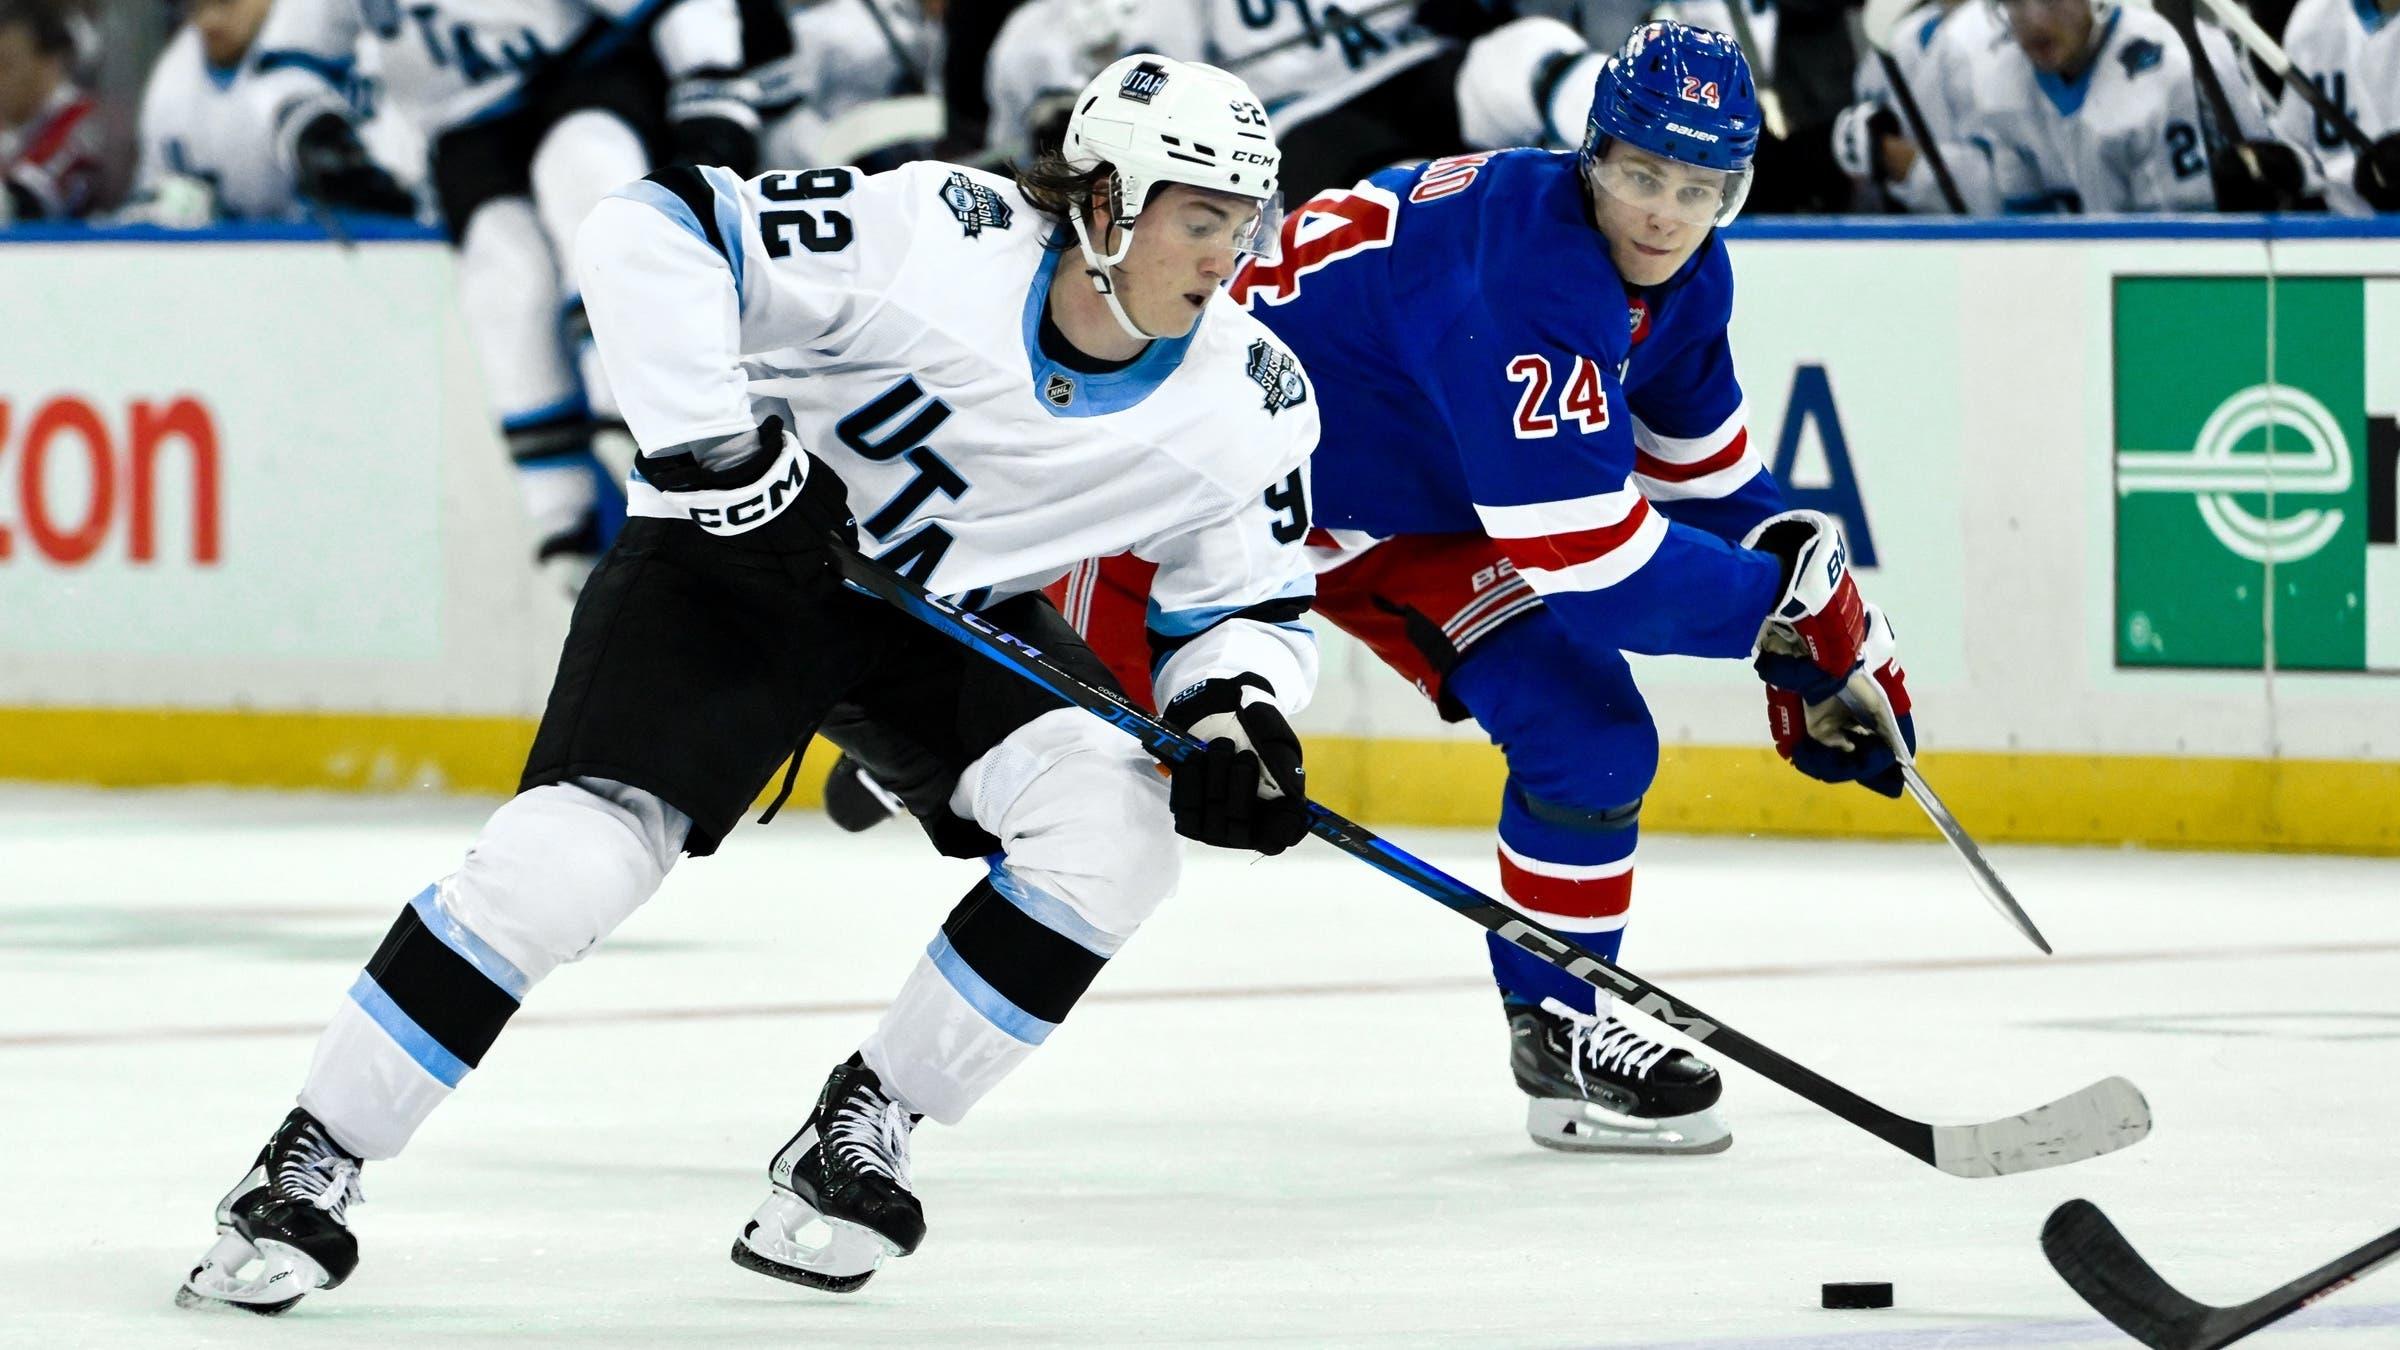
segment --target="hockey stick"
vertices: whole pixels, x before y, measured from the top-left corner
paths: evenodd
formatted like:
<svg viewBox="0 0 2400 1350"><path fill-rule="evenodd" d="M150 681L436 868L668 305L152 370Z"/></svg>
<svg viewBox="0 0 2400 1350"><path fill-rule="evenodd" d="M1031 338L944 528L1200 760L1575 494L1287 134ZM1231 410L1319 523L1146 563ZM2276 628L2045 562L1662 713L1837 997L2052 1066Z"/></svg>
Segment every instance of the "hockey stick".
<svg viewBox="0 0 2400 1350"><path fill-rule="evenodd" d="M2203 0L2217 20L2264 66L2290 87L2352 147L2363 153L2371 149L2371 141L2348 114L2312 80L2296 69L2286 51L2234 0Z"/></svg>
<svg viewBox="0 0 2400 1350"><path fill-rule="evenodd" d="M2193 78L2199 90L2205 130L2214 131L2210 154L2212 161L2229 149L2237 155L2247 176L2263 183L2255 152L2244 140L2229 100L2197 31L2197 23L2192 0L2158 0L2156 10L2170 22L2193 65ZM2228 210L2222 179L2211 182L2218 210Z"/></svg>
<svg viewBox="0 0 2400 1350"><path fill-rule="evenodd" d="M1772 80L1758 80L1754 80L1766 133L1780 141L1788 139L1788 129L1779 94ZM1754 72L1763 59L1757 39L1744 7L1748 0L1723 0L1738 44L1747 53Z"/></svg>
<svg viewBox="0 0 2400 1350"><path fill-rule="evenodd" d="M2194 1301L2165 1282L2093 1202L2075 1198L2058 1207L2044 1225L2040 1242L2049 1261L2075 1292L2116 1326L2154 1350L2212 1350L2230 1344L2334 1292L2400 1256L2400 1229L2390 1232L2308 1274L2254 1300L2227 1308Z"/></svg>
<svg viewBox="0 0 2400 1350"><path fill-rule="evenodd" d="M2054 954L2052 948L1971 838L1924 778L1880 685L1865 671L1854 672L1840 696L1845 705L1871 722L1893 753L1908 792L1966 864L1979 889L1997 912L2046 955Z"/></svg>
<svg viewBox="0 0 2400 1350"><path fill-rule="evenodd" d="M1965 1179L2006 1175L2082 1161L2140 1142L2152 1128L2148 1105L2132 1083L2114 1076L2021 1115L1970 1125L1933 1125L1896 1114L1824 1078L1572 942L1313 801L1307 805L1311 833L1449 908L1552 967L1607 993L1933 1167ZM886 601L954 640L1125 731L1166 764L1179 763L1203 749L1197 741L1155 720L1112 692L1091 686L1049 661L1041 651L837 540L833 550L848 584Z"/></svg>
<svg viewBox="0 0 2400 1350"><path fill-rule="evenodd" d="M1877 0L1871 0L1863 17L1865 31L1887 83L1892 89L1911 134L1925 158L1945 203L1953 214L1963 216L1968 213L1963 197L1931 132L1911 87L1890 51L1891 38L1900 15L1885 17L1880 11L1886 7Z"/></svg>

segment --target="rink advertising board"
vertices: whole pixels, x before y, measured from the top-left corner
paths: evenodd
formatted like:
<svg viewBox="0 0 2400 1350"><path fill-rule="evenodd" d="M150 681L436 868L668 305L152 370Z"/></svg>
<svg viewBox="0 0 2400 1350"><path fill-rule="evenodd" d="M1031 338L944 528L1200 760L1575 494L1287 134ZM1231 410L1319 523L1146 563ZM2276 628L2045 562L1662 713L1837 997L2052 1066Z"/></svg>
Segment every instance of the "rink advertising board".
<svg viewBox="0 0 2400 1350"><path fill-rule="evenodd" d="M2370 397L2370 372L2400 370L2400 273L2388 276L2120 277L2115 283L2113 327L2116 660L2126 666L2275 668L2287 671L2400 671L2400 537L2395 534L2395 470L2400 467L2400 405L2387 381Z"/></svg>
<svg viewBox="0 0 2400 1350"><path fill-rule="evenodd" d="M1850 531L1864 589L1893 616L1917 705L1928 774L1983 838L2400 851L2400 718L2391 717L2400 573L2394 562L2392 415L2400 409L2400 230L2270 239L2254 221L2060 225L1744 222L1732 244L1739 285L1733 340L1755 442L1796 503L1829 511ZM448 253L430 242L164 244L0 245L25 321L0 336L0 777L361 787L442 784L505 792L546 687L566 606L533 575L511 485L451 303ZM1636 666L1665 748L1643 819L1652 829L1926 836L1906 805L1801 781L1768 748L1756 682L1742 663L1644 658ZM1499 757L1472 727L1445 727L1411 688L1327 631L1325 679L1305 718L1314 781L1334 806L1378 823L1489 824L1502 786Z"/></svg>

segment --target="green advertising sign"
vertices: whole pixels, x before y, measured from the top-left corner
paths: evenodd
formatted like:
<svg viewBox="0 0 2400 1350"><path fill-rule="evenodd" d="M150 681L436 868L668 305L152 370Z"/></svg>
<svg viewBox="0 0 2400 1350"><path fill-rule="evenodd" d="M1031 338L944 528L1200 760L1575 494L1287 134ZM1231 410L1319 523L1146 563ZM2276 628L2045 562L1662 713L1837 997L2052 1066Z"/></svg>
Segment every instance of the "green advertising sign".
<svg viewBox="0 0 2400 1350"><path fill-rule="evenodd" d="M2370 322L2369 289L2400 283L2351 277L2119 277L2114 292L2115 652L2119 667L2262 668L2270 624L2280 669L2355 671L2400 665L2385 636L2400 625L2393 528L2394 409L2368 409L2369 361L2400 359L2392 339Z"/></svg>

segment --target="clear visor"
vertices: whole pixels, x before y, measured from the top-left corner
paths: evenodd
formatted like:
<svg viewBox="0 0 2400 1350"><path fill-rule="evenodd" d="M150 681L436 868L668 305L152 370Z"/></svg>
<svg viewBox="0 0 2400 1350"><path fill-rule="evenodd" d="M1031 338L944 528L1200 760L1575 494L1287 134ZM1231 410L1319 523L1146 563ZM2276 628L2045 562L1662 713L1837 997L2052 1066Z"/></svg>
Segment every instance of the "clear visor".
<svg viewBox="0 0 2400 1350"><path fill-rule="evenodd" d="M1685 224L1726 226L1739 214L1749 191L1753 172L1747 167L1734 171L1717 170L1644 156L1620 155L1596 158L1589 169L1593 188L1631 207Z"/></svg>
<svg viewBox="0 0 2400 1350"><path fill-rule="evenodd" d="M1271 253L1284 217L1280 192L1262 200L1214 190L1191 194L1176 194L1162 202L1157 194L1139 216L1127 222L1128 227L1158 232L1185 246L1202 249L1230 249L1237 258Z"/></svg>

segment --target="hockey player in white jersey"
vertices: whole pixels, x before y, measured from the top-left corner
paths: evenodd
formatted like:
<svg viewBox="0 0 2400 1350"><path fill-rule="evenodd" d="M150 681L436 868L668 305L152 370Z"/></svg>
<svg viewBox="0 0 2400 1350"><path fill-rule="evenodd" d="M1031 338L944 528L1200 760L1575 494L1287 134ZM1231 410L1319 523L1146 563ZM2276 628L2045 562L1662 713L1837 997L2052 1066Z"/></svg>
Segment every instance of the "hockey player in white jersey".
<svg viewBox="0 0 2400 1350"><path fill-rule="evenodd" d="M569 592L579 585L622 519L622 490L592 452L593 436L615 411L577 330L581 313L571 285L575 229L605 192L663 162L753 163L756 131L736 0L411 0L279 0L261 41L270 64L335 66L364 44L378 62L387 104L431 142L431 181L444 226L459 253L459 300L481 364L487 398L504 434L535 543L535 562Z"/></svg>
<svg viewBox="0 0 2400 1350"><path fill-rule="evenodd" d="M1956 165L1971 151L1959 137L1972 105L1972 77L1981 53L2009 41L1998 7L1986 0L1938 0L1901 14L1889 39L1889 52L1918 107L1944 165ZM1872 54L1862 61L1853 84L1857 101L1836 118L1832 132L1836 162L1854 179L1876 186L1892 204L1908 211L1941 213L1951 209L1941 194L1931 159L1921 153L1899 110L1899 100Z"/></svg>
<svg viewBox="0 0 2400 1350"><path fill-rule="evenodd" d="M304 198L335 209L413 217L416 198L371 157L352 125L357 111L338 84L345 72L263 62L264 46L257 40L274 0L186 0L185 21L152 68L142 101L135 215L167 225L193 226L215 219L277 220L296 216Z"/></svg>
<svg viewBox="0 0 2400 1350"><path fill-rule="evenodd" d="M751 72L759 87L759 104L765 125L760 139L763 163L844 163L882 168L915 157L941 134L940 102L931 96L944 60L941 0L817 0L789 12L792 50L788 56Z"/></svg>
<svg viewBox="0 0 2400 1350"><path fill-rule="evenodd" d="M2286 86L2277 105L2274 124L2287 141L2312 146L2323 160L2329 204L2346 212L2400 211L2400 0L2301 0L2290 13L2282 43L2296 70L2350 116L2370 141L2371 152L2363 157L2332 123Z"/></svg>
<svg viewBox="0 0 2400 1350"><path fill-rule="evenodd" d="M1092 74L1128 50L1128 32L1141 7L1141 0L1030 0L1009 14L985 55L988 160L1017 160L1057 146L1076 96Z"/></svg>
<svg viewBox="0 0 2400 1350"><path fill-rule="evenodd" d="M1580 142L1583 114L1608 53L1593 51L1576 29L1552 17L1507 17L1508 6L1488 6L1477 0L1433 0L1410 7L1351 6L1356 15L1298 0L1033 0L1010 16L986 57L990 154L1006 158L1054 143L1067 99L1097 67L1132 46L1234 65L1275 110L1286 156L1284 182L1295 197L1351 183L1396 161L1526 145L1562 148Z"/></svg>
<svg viewBox="0 0 2400 1350"><path fill-rule="evenodd" d="M1136 55L1101 72L1067 133L1064 156L1008 179L930 161L867 177L845 167L770 173L746 183L721 169L663 169L605 199L581 232L577 259L600 347L641 448L629 527L584 589L518 796L495 813L459 868L410 901L324 1032L297 1105L217 1212L221 1235L177 1297L271 1313L349 1276L359 1256L348 1223L362 1161L393 1157L489 1047L535 983L595 945L656 890L679 854L712 854L830 706L842 699L956 767L952 850L988 859L989 872L953 910L876 1027L803 1109L800 1081L768 1082L807 1119L769 1164L770 1192L733 1249L742 1266L822 1290L850 1290L926 1232L909 1167L910 1132L923 1116L954 1123L1044 1040L1177 880L1181 834L1220 846L1276 853L1306 836L1300 744L1288 721L1315 684L1305 461L1318 435L1313 389L1287 348L1221 291L1241 255L1272 235L1278 154L1263 111L1237 79L1208 68ZM836 579L835 538L856 543L1097 683L1114 680L1037 590L1086 556L1129 548L1159 563L1160 689L1179 691L1164 715L1208 746L1166 777L1129 737Z"/></svg>
<svg viewBox="0 0 2400 1350"><path fill-rule="evenodd" d="M2000 0L2011 41L1983 49L1974 64L1965 140L1972 151L1951 165L1965 199L1975 212L2143 212L2260 209L2305 190L2310 174L2298 151L2277 141L2267 124L2267 111L2223 33L2201 24L2200 41L2232 107L2237 126L2223 133L2252 152L2212 157L2192 62L2170 22L2147 8L2105 0Z"/></svg>

